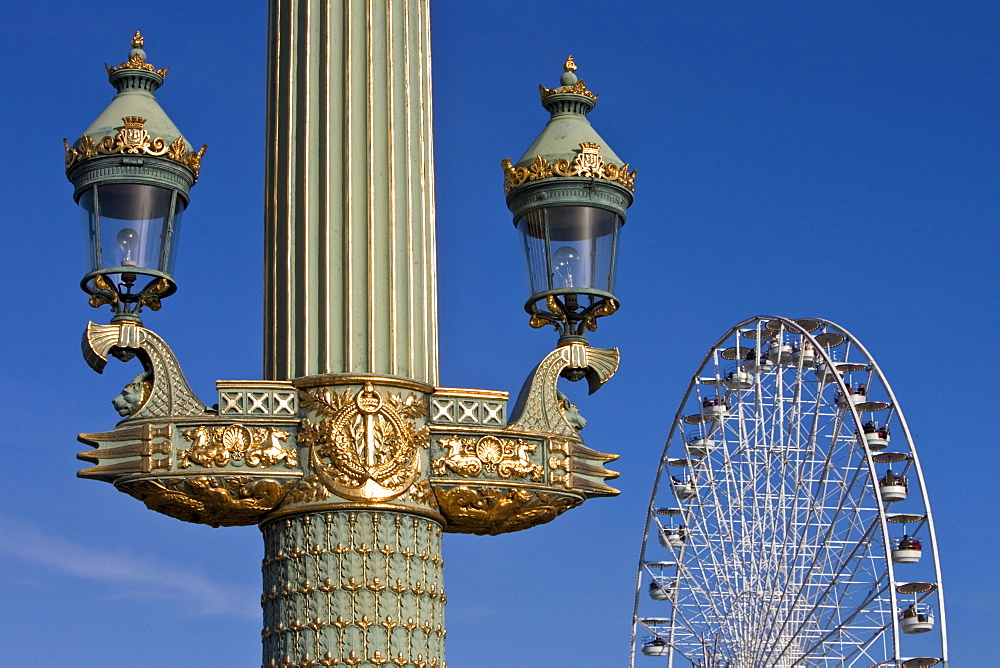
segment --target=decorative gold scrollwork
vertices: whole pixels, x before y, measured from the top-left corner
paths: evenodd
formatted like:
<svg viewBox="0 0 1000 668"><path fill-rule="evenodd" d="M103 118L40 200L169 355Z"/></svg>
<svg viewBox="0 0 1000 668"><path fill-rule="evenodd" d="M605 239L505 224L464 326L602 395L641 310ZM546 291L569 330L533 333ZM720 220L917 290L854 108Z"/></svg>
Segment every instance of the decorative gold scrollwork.
<svg viewBox="0 0 1000 668"><path fill-rule="evenodd" d="M67 171L80 161L104 155L127 154L138 154L159 157L163 156L185 165L194 172L196 181L198 177L202 159L207 149L207 144L197 151L188 151L184 139L179 136L169 146L163 137L151 137L145 127L146 119L138 116L127 116L122 119L123 125L114 137L106 136L97 142L84 133L78 141L76 146L71 146L64 137L66 156L65 162Z"/></svg>
<svg viewBox="0 0 1000 668"><path fill-rule="evenodd" d="M170 283L166 280L162 278L158 278L145 288L139 296L138 302L140 306L146 307L153 311L159 311L161 307L161 296L170 289Z"/></svg>
<svg viewBox="0 0 1000 668"><path fill-rule="evenodd" d="M120 301L119 294L105 275L99 274L93 278L94 287L101 291L90 295L89 301L89 305L94 308L98 308L105 304L113 306Z"/></svg>
<svg viewBox="0 0 1000 668"><path fill-rule="evenodd" d="M249 525L257 523L264 514L274 508L295 483L295 480L277 480L246 475L242 476L204 476L132 481L119 485L120 490L142 501L149 509L183 521L210 525L215 527Z"/></svg>
<svg viewBox="0 0 1000 668"><path fill-rule="evenodd" d="M330 492L317 475L311 474L303 477L288 495L288 500L295 503L305 503L324 500L330 498Z"/></svg>
<svg viewBox="0 0 1000 668"><path fill-rule="evenodd" d="M502 439L492 435L488 435L478 438L464 438L453 437L440 440L439 444L448 449L448 454L433 461L434 472L438 475L444 475L448 469L459 475L467 477L476 477L484 473L493 474L505 479L530 477L533 482L540 482L543 477L543 465L531 463L529 455L537 450L537 444L519 439Z"/></svg>
<svg viewBox="0 0 1000 668"><path fill-rule="evenodd" d="M414 503L436 507L437 503L433 490L428 480L424 479L417 482L410 487L408 491L408 499Z"/></svg>
<svg viewBox="0 0 1000 668"><path fill-rule="evenodd" d="M280 448L280 443L287 441L290 433L270 427L248 427L238 424L221 427L209 427L203 426L184 432L184 437L193 443L191 449L179 451L177 455L178 468L187 468L196 464L206 468L245 465L249 467L269 467L283 461L286 468L296 468L298 464L298 455L294 448L286 449Z"/></svg>
<svg viewBox="0 0 1000 668"><path fill-rule="evenodd" d="M490 487L475 489L464 486L436 491L441 511L448 521L447 531L455 533L471 533L481 535L494 535L526 529L552 520L563 512L581 503L579 498L527 489L509 489Z"/></svg>
<svg viewBox="0 0 1000 668"><path fill-rule="evenodd" d="M580 144L580 150L572 161L561 159L551 163L539 154L529 167L515 167L507 157L500 162L504 173L504 188L505 194L527 182L556 177L580 177L600 179L614 182L634 192L637 170L630 171L628 162L620 166L605 161L600 154L600 147L597 143L585 142Z"/></svg>
<svg viewBox="0 0 1000 668"><path fill-rule="evenodd" d="M613 298L609 298L601 301L591 309L584 312L583 317L584 324L589 331L596 331L597 327L596 318L613 314L619 309L619 302Z"/></svg>
<svg viewBox="0 0 1000 668"><path fill-rule="evenodd" d="M384 399L370 382L353 397L348 389L339 394L325 389L315 393L303 391L301 402L304 407L324 418L318 423L308 419L302 420L298 441L309 446L312 465L326 486L335 493L352 500L383 501L399 496L416 480L420 473L417 447L429 447L429 430L426 426L416 427L416 420L427 414L427 400L410 393L405 399L400 395L391 393Z"/></svg>
<svg viewBox="0 0 1000 668"><path fill-rule="evenodd" d="M550 89L540 84L539 89L541 99L544 100L552 95L559 94L575 94L585 96L597 102L598 96L587 88L584 80L580 79L574 84Z"/></svg>

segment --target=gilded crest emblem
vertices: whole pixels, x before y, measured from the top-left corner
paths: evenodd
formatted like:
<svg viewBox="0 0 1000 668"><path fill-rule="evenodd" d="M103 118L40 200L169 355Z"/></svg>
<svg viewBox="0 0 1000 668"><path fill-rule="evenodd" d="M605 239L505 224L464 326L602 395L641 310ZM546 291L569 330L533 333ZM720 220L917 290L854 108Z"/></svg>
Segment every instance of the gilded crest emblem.
<svg viewBox="0 0 1000 668"><path fill-rule="evenodd" d="M302 405L324 418L318 423L304 419L298 438L310 447L310 461L318 476L332 492L352 500L384 501L402 494L420 475L418 447L429 447L427 427L415 428L415 420L426 414L426 401L412 394L406 396L389 393L385 397L368 382L356 395L347 390L339 394L326 390L316 393L303 392Z"/></svg>
<svg viewBox="0 0 1000 668"><path fill-rule="evenodd" d="M120 136L124 144L129 147L129 152L137 152L149 142L149 136L144 127L146 119L135 116L128 116L123 119L124 125L120 131Z"/></svg>
<svg viewBox="0 0 1000 668"><path fill-rule="evenodd" d="M574 161L574 167L577 167L580 174L587 176L599 176L604 163L603 159L599 152L600 148L599 144L588 142L580 143L580 152Z"/></svg>

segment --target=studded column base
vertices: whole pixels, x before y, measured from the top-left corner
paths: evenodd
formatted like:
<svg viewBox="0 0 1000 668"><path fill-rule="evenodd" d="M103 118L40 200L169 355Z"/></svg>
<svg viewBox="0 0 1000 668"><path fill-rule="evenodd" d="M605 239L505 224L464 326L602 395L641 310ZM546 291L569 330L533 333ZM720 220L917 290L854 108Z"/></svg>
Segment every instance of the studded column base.
<svg viewBox="0 0 1000 668"><path fill-rule="evenodd" d="M431 520L410 514L387 511L336 510L279 518L262 525L266 553L262 565L264 588L263 668L291 668L323 666L391 666L423 668L444 668L444 618L443 561L441 557L441 527Z"/></svg>

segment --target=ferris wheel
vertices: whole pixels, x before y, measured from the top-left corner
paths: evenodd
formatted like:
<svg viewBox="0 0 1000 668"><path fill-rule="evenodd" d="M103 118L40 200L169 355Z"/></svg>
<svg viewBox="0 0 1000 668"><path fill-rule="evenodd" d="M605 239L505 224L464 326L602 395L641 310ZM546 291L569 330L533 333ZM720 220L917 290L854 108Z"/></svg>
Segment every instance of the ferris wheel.
<svg viewBox="0 0 1000 668"><path fill-rule="evenodd" d="M654 484L639 562L632 632L631 666L658 665L709 668L872 667L917 668L947 665L947 642L941 574L930 506L913 441L896 397L874 359L850 333L830 321L759 316L736 325L709 350L690 383L670 431Z"/></svg>

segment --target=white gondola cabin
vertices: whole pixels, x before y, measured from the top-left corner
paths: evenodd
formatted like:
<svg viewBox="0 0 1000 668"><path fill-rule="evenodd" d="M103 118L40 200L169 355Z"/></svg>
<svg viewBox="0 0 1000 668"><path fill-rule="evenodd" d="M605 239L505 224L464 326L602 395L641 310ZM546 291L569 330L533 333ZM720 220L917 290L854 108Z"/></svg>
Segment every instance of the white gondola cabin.
<svg viewBox="0 0 1000 668"><path fill-rule="evenodd" d="M908 482L905 476L895 474L889 469L884 477L879 480L879 495L883 502L897 502L905 500L908 494Z"/></svg>
<svg viewBox="0 0 1000 668"><path fill-rule="evenodd" d="M791 357L791 362L795 365L805 368L810 368L815 364L816 358L816 352L810 341L804 340L800 346L793 346Z"/></svg>
<svg viewBox="0 0 1000 668"><path fill-rule="evenodd" d="M672 579L654 579L650 582L649 591L650 598L657 601L664 601L669 600L676 589L676 581Z"/></svg>
<svg viewBox="0 0 1000 668"><path fill-rule="evenodd" d="M674 496L679 500L689 500L694 498L697 494L695 485L689 480L685 481L679 478L672 476L671 479L671 486Z"/></svg>
<svg viewBox="0 0 1000 668"><path fill-rule="evenodd" d="M754 374L764 373L774 368L774 365L766 355L759 357L755 351L750 351L747 355L741 366L747 373Z"/></svg>
<svg viewBox="0 0 1000 668"><path fill-rule="evenodd" d="M686 531L683 526L678 528L664 527L660 529L659 543L666 548L681 549L684 545L686 538Z"/></svg>
<svg viewBox="0 0 1000 668"><path fill-rule="evenodd" d="M918 563L922 555L922 543L916 538L904 534L902 538L892 540L891 558L893 563L898 564L911 564Z"/></svg>
<svg viewBox="0 0 1000 668"><path fill-rule="evenodd" d="M734 367L731 367L726 375L722 380L724 386L730 390L748 390L753 388L753 374L745 369L745 363Z"/></svg>
<svg viewBox="0 0 1000 668"><path fill-rule="evenodd" d="M863 430L864 438L868 448L873 451L878 451L887 447L890 440L890 433L887 425L879 426L874 421L868 421L863 426Z"/></svg>
<svg viewBox="0 0 1000 668"><path fill-rule="evenodd" d="M702 400L701 412L703 420L707 422L727 417L729 413L729 408L724 399L717 397L707 397Z"/></svg>
<svg viewBox="0 0 1000 668"><path fill-rule="evenodd" d="M641 651L644 656L669 656L669 647L666 641L658 637L643 638Z"/></svg>
<svg viewBox="0 0 1000 668"><path fill-rule="evenodd" d="M838 392L835 402L835 406L839 409L844 410L848 409L851 404L856 405L863 403L867 400L867 391L865 386L862 384L853 389L849 384L847 387L847 395Z"/></svg>
<svg viewBox="0 0 1000 668"><path fill-rule="evenodd" d="M707 456L716 448L718 444L714 439L701 436L696 433L688 436L687 443L687 449L689 454L692 458L699 459Z"/></svg>
<svg viewBox="0 0 1000 668"><path fill-rule="evenodd" d="M904 633L911 634L918 634L927 632L932 630L935 622L932 608L927 604L920 603L918 604L913 604L899 611L899 622L900 628Z"/></svg>
<svg viewBox="0 0 1000 668"><path fill-rule="evenodd" d="M782 342L776 338L772 342L767 353L769 361L773 364L786 364L792 361L793 348L790 344Z"/></svg>

